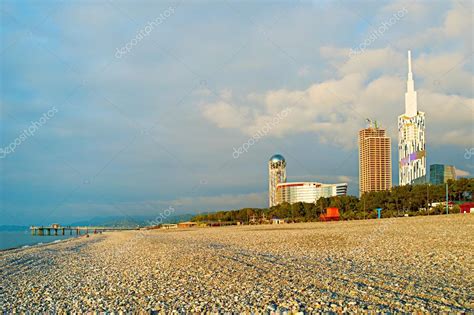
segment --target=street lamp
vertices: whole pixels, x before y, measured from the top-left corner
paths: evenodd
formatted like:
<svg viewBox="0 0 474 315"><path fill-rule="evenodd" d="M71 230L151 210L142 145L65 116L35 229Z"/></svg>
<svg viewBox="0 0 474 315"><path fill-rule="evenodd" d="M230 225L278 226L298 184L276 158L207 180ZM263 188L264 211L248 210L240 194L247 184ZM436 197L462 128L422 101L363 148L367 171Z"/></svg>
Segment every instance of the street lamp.
<svg viewBox="0 0 474 315"><path fill-rule="evenodd" d="M448 183L446 183L446 214L449 214L448 207Z"/></svg>

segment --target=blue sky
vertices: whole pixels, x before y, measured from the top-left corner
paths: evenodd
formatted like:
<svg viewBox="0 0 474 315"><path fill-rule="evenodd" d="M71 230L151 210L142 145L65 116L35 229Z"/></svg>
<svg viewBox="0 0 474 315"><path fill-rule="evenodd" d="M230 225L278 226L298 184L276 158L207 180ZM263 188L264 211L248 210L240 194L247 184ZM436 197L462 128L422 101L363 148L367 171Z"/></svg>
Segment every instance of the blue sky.
<svg viewBox="0 0 474 315"><path fill-rule="evenodd" d="M473 147L473 120L472 3L468 1L301 1L225 2L211 1L152 2L150 1L2 1L0 41L1 77L1 142L4 149L17 141L13 151L1 157L1 224L65 223L97 216L124 215L128 216L155 215L172 205L178 213L220 210L249 206L264 207L267 203L267 160L273 153L281 153L287 158L289 181L348 182L352 195L358 192L357 130L365 126L365 117L376 118L392 137L393 181L397 183L396 121L404 109L407 49L411 49L419 109L426 112L428 163L455 164L460 175L469 176L474 172L473 158L465 158L465 152ZM285 109L291 111L237 159L232 156L233 150L240 147ZM53 108L57 111L31 135L19 141L23 131ZM144 29L154 21L153 29Z"/></svg>

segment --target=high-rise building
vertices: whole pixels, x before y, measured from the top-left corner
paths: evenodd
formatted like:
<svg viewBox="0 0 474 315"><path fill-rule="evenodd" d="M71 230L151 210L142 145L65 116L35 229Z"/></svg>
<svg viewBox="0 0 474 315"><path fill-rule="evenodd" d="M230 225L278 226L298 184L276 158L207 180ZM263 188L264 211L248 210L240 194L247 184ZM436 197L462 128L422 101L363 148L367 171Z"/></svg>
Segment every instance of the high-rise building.
<svg viewBox="0 0 474 315"><path fill-rule="evenodd" d="M276 194L277 198L277 204L284 202L293 203L299 202L314 203L321 197L328 197L346 195L348 186L347 183L333 184L326 184L315 182L293 182L291 183L281 183L277 185L277 190Z"/></svg>
<svg viewBox="0 0 474 315"><path fill-rule="evenodd" d="M391 189L392 185L391 162L391 139L386 134L385 129L378 127L376 121L373 125L371 121L370 127L359 131L359 194L361 195L367 192L387 190Z"/></svg>
<svg viewBox="0 0 474 315"><path fill-rule="evenodd" d="M433 184L440 184L447 183L449 179L450 180L455 180L456 178L456 174L455 167L451 165L436 164L432 164L431 166L430 164L430 183Z"/></svg>
<svg viewBox="0 0 474 315"><path fill-rule="evenodd" d="M417 110L417 93L414 88L414 83L411 62L411 52L408 50L408 70L407 91L405 94L405 113L398 117L398 125L399 139L398 143L399 155L399 185L426 183L426 161L425 138L425 114Z"/></svg>
<svg viewBox="0 0 474 315"><path fill-rule="evenodd" d="M283 156L279 154L274 154L270 159L268 163L269 181L269 207L277 205L276 194L277 185L281 183L286 183L286 162Z"/></svg>

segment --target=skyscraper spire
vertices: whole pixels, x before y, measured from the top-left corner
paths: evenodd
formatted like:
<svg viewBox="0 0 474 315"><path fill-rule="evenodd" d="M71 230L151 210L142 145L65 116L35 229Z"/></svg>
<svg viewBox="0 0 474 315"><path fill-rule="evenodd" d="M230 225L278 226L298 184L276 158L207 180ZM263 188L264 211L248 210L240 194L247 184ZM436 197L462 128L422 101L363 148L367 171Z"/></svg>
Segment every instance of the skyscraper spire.
<svg viewBox="0 0 474 315"><path fill-rule="evenodd" d="M411 59L411 52L409 49L408 54L408 65L409 69L408 67L409 71L408 69L409 74L409 78L413 79L412 78L412 74Z"/></svg>
<svg viewBox="0 0 474 315"><path fill-rule="evenodd" d="M417 113L417 94L415 90L414 89L414 83L412 71L411 56L411 51L408 51L408 72L407 87L407 91L405 94L405 115L411 117L415 116Z"/></svg>

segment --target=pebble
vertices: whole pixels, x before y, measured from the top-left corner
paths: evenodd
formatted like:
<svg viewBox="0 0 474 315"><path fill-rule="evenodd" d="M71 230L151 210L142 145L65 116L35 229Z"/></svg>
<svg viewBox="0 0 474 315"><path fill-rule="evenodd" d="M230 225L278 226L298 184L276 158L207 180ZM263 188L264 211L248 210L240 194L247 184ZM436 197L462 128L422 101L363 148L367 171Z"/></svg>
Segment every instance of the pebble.
<svg viewBox="0 0 474 315"><path fill-rule="evenodd" d="M49 245L0 252L0 307L4 313L65 313L85 313L90 312L122 314L129 313L278 313L373 313L412 312L435 313L473 313L473 297L470 279L474 279L474 271L472 267L474 229L465 227L474 225L474 216L450 215L393 219L315 223L167 230L113 232Z"/></svg>

